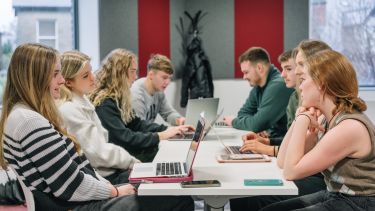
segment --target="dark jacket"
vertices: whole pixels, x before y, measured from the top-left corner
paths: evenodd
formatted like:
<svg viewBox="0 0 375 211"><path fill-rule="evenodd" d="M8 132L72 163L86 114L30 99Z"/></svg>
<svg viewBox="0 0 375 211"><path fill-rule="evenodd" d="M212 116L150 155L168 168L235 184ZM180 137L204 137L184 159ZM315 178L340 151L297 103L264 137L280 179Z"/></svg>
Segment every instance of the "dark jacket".
<svg viewBox="0 0 375 211"><path fill-rule="evenodd" d="M155 151L158 147L159 141L159 137L157 133L166 130L167 126L157 124L142 120L138 117L134 117L129 123L124 123L121 117L121 113L114 100L110 98L106 98L102 103L95 108L97 114L104 128L108 129L109 138L109 142L116 144L125 148L128 152L142 161L146 160L138 157L141 154L147 153L147 151ZM145 159L148 161L150 159Z"/></svg>
<svg viewBox="0 0 375 211"><path fill-rule="evenodd" d="M187 48L187 58L183 74L182 81L181 96L180 107L186 107L189 98L194 99L202 97L203 98L208 98L213 97L214 90L212 78L211 67L210 63L201 46L201 42L199 38L195 37L192 41Z"/></svg>

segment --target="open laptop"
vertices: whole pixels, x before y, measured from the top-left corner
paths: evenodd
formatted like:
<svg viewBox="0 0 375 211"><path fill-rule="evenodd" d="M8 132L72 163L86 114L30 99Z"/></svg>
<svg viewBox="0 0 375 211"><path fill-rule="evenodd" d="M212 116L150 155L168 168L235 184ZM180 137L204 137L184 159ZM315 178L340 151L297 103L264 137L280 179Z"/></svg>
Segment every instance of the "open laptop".
<svg viewBox="0 0 375 211"><path fill-rule="evenodd" d="M128 180L132 183L148 182L169 183L175 182L190 181L193 179L192 167L195 159L196 154L198 150L199 144L203 137L204 132L205 122L203 118L198 121L194 137L191 141L190 147L187 154L185 162L176 161L151 163L135 163L132 170Z"/></svg>
<svg viewBox="0 0 375 211"><path fill-rule="evenodd" d="M204 136L204 137L208 134L211 129L211 128L215 126L215 124L219 118L222 114L223 112L223 108L218 115L209 123L207 123L208 120L204 117L204 113L201 113L200 115L202 120L203 119L206 123L207 126L208 124L208 127L205 127ZM168 139L170 141L186 141L194 138L195 132L188 132L180 135L176 135Z"/></svg>
<svg viewBox="0 0 375 211"><path fill-rule="evenodd" d="M185 124L189 125L194 125L198 121L200 117L199 114L203 112L204 112L205 116L205 118L208 122L212 122L217 116L218 106L219 102L219 98L201 98L197 99L189 99L187 106L186 114L185 117L186 117ZM206 129L207 129L209 125L207 123L206 125Z"/></svg>

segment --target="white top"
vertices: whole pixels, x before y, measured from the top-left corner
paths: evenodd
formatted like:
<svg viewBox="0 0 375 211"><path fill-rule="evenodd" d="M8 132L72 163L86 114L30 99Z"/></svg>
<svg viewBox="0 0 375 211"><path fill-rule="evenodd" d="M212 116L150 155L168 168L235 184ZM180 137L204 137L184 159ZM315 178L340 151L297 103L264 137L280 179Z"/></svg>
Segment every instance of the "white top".
<svg viewBox="0 0 375 211"><path fill-rule="evenodd" d="M71 134L75 136L81 145L83 151L93 167L97 169L100 175L104 176L108 176L114 173L118 169L123 169L125 170L131 168L135 162L140 162L136 158L130 155L124 148L108 142L108 132L101 124L100 120L95 112L95 108L87 98L73 95L72 101L68 101L62 104L59 108L63 118L64 122L69 134Z"/></svg>
<svg viewBox="0 0 375 211"><path fill-rule="evenodd" d="M164 92L156 92L151 96L146 89L145 84L146 78L140 78L134 82L131 88L132 98L132 107L136 113L141 119L153 122L155 121L157 114L160 114L163 119L167 122L172 125L176 125L176 119L182 116L174 109L171 106L167 101Z"/></svg>

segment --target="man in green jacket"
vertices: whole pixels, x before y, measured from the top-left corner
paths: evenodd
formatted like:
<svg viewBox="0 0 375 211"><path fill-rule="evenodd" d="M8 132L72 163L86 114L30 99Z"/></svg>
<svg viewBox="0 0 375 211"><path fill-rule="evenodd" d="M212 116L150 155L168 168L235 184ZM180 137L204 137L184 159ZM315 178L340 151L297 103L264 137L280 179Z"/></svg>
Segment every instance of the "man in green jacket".
<svg viewBox="0 0 375 211"><path fill-rule="evenodd" d="M224 122L228 125L232 126L237 129L252 131L256 133L266 130L270 137L280 137L284 136L287 130L287 119L285 111L291 94L294 90L286 87L283 79L281 78L280 73L270 62L269 55L265 49L258 47L252 47L246 51L240 56L239 61L243 74L243 78L249 81L249 83L253 88L250 92L249 96L235 118L231 116L224 116Z"/></svg>

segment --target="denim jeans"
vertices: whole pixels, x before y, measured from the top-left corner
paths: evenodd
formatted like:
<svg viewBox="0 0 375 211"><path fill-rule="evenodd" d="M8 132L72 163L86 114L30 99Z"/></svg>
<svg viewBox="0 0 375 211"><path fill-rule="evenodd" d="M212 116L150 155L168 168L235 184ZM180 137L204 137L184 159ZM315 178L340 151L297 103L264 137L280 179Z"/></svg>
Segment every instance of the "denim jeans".
<svg viewBox="0 0 375 211"><path fill-rule="evenodd" d="M340 193L335 193L324 190L316 193L303 196L296 198L283 201L272 204L260 210L263 211L277 211L281 210L286 211L290 210L305 211L366 211L370 211L375 210L375 197L367 196L351 196Z"/></svg>

